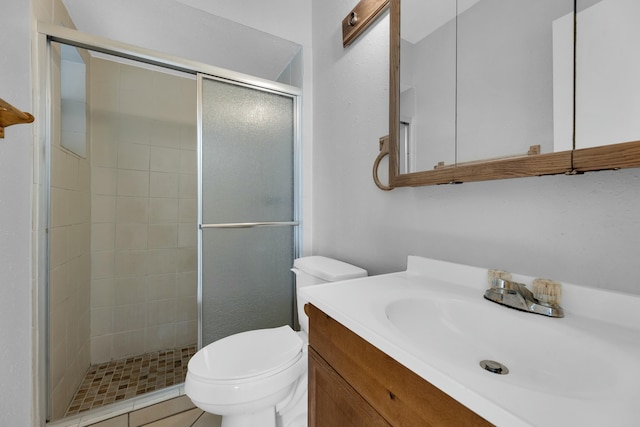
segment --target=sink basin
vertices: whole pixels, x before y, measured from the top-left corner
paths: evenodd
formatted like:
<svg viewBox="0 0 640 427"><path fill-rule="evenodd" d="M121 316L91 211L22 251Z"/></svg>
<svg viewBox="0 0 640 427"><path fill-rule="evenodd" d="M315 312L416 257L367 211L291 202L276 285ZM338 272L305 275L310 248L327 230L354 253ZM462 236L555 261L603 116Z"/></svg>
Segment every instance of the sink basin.
<svg viewBox="0 0 640 427"><path fill-rule="evenodd" d="M640 297L563 283L565 318L551 318L504 307L482 298L487 286L487 269L409 256L407 271L301 288L299 293L313 305L430 383L495 425L514 427L563 427L567 426L598 427L602 426L637 427L640 414ZM503 376L484 369L479 364L486 359L504 364L509 372ZM514 274L514 280L529 285L535 278Z"/></svg>
<svg viewBox="0 0 640 427"><path fill-rule="evenodd" d="M428 298L399 299L388 304L385 309L386 316L397 332L405 336L413 345L426 351L434 358L440 359L456 370L465 369L478 371L482 375L495 376L497 380L516 386L547 393L578 396L587 393L606 393L624 372L616 369L616 352L589 336L564 324L561 319L546 318L502 307L478 297L478 301L433 296ZM478 363L483 360L492 360L504 364L509 370L509 375L497 375L488 371L483 371Z"/></svg>

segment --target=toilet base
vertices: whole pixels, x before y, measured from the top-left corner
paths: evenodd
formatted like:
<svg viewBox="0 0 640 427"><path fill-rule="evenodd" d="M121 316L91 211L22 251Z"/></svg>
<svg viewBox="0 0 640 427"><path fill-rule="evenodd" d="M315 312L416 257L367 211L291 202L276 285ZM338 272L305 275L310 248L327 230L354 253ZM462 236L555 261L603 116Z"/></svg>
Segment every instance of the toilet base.
<svg viewBox="0 0 640 427"><path fill-rule="evenodd" d="M307 427L308 423L308 413L307 402L308 398L307 387L308 382L305 374L298 380L291 398L283 406L282 402L274 407L270 407L256 413L228 415L223 415L222 420L221 427Z"/></svg>
<svg viewBox="0 0 640 427"><path fill-rule="evenodd" d="M295 386L295 390L288 401L282 402L276 406L277 415L276 420L276 427L307 427L308 409L308 379L306 374L299 378Z"/></svg>
<svg viewBox="0 0 640 427"><path fill-rule="evenodd" d="M271 427L276 427L276 422L275 407L270 407L257 413L229 415L223 416L222 417L221 427L254 427L258 426Z"/></svg>

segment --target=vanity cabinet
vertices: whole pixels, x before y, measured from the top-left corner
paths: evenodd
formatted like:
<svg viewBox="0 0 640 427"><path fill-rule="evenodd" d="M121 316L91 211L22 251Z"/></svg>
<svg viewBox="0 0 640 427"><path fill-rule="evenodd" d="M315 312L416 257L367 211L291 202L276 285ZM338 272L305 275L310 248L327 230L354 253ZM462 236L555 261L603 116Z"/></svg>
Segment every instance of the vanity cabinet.
<svg viewBox="0 0 640 427"><path fill-rule="evenodd" d="M311 304L304 306L310 320L309 341L309 427L343 426L357 426L464 426L468 427L491 426L491 424L342 325Z"/></svg>

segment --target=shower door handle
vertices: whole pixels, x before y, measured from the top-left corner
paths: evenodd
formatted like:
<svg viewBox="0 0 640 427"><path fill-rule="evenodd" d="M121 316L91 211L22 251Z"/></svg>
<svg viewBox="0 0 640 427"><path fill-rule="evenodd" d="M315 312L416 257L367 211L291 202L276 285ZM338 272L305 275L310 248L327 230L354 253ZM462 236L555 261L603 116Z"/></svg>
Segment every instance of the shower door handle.
<svg viewBox="0 0 640 427"><path fill-rule="evenodd" d="M241 228L269 227L272 227L299 226L299 221L283 221L281 222L256 222L234 223L208 224L200 224L199 226L200 230L209 229Z"/></svg>

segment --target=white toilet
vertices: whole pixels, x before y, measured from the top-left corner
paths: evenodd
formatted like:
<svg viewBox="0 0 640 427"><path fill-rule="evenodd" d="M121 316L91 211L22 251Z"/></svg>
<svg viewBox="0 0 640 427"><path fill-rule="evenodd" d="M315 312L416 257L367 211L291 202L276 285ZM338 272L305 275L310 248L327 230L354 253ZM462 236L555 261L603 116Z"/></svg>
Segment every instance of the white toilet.
<svg viewBox="0 0 640 427"><path fill-rule="evenodd" d="M307 344L308 320L303 309L305 302L298 296L297 309L301 332L296 332L288 325L275 328L254 330L236 334L217 341L202 348L189 361L185 385L185 392L195 405L207 412L222 415L222 427L307 427ZM295 259L293 270L296 274L296 288L324 283L351 279L366 276L367 272L361 268L336 260L320 256L311 256Z"/></svg>

